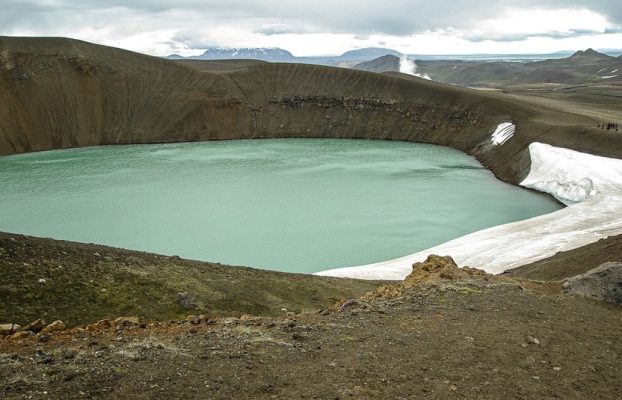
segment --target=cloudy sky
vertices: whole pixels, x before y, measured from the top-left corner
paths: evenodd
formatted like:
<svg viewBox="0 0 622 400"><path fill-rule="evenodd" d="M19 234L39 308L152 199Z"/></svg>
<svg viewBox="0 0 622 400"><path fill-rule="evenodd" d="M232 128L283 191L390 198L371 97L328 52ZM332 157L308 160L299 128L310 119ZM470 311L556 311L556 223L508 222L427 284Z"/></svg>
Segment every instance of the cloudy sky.
<svg viewBox="0 0 622 400"><path fill-rule="evenodd" d="M195 55L208 47L282 47L297 56L330 55L361 47L388 47L409 54L533 53L548 53L562 50L595 49L618 49L622 47L622 6L619 0L321 0L258 0L127 0L0 0L0 35L19 36L66 36L161 56L170 54Z"/></svg>

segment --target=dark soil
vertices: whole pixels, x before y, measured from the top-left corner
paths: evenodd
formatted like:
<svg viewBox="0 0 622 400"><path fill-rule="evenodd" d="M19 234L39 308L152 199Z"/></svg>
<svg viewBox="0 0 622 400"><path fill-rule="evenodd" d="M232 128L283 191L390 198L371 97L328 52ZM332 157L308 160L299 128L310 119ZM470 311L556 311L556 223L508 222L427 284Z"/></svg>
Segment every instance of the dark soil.
<svg viewBox="0 0 622 400"><path fill-rule="evenodd" d="M51 333L18 333L19 338L0 338L0 395L7 399L49 398L54 399L184 398L193 399L267 398L368 399L456 398L461 399L618 399L622 394L622 337L622 307L563 294L559 283L542 283L504 276L493 276L474 269L458 269L449 257L432 257L420 264L403 283L377 283L314 277L221 266L110 248L1 234L3 290L17 290L16 300L2 295L3 315L23 315L14 322L72 314L75 321L95 322L101 315L116 316L115 312L141 316L141 321L125 323L103 322ZM203 284L199 303L213 292L222 298L222 309L176 309L167 291L175 282ZM106 290L122 287L108 302L88 301L109 280L118 279L115 285L107 283ZM248 304L269 310L274 316L241 315ZM275 311L265 305L274 295L287 309ZM45 283L27 283L39 277L32 265L47 273ZM312 311L299 313L295 306L325 303ZM51 273L62 259L62 273ZM335 304L331 295L347 296Z"/></svg>
<svg viewBox="0 0 622 400"><path fill-rule="evenodd" d="M563 295L553 295L526 289L508 282L475 282L467 283L452 282L416 286L402 291L399 297L352 301L345 306L315 313L269 318L213 318L210 322L196 325L184 321L135 327L90 331L72 330L54 335L45 343L32 337L22 341L0 340L0 392L5 399L131 398L247 399L418 399L422 398L459 399L619 399L622 395L622 338L622 308Z"/></svg>

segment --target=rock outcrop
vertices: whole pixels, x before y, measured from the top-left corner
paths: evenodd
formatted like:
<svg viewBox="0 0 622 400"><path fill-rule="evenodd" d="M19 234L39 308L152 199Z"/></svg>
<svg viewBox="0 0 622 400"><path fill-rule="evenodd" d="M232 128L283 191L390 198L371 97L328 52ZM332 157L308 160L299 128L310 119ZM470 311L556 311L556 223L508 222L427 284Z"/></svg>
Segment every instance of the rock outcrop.
<svg viewBox="0 0 622 400"><path fill-rule="evenodd" d="M618 304L622 304L622 262L607 262L586 273L567 279L563 282L563 287L566 292L598 300L610 302Z"/></svg>
<svg viewBox="0 0 622 400"><path fill-rule="evenodd" d="M493 278L493 276L481 270L467 267L460 268L450 256L429 255L424 262L418 262L413 265L413 272L404 279L404 286L408 288L417 285L438 283L444 281L471 281L475 279L483 280L487 281Z"/></svg>

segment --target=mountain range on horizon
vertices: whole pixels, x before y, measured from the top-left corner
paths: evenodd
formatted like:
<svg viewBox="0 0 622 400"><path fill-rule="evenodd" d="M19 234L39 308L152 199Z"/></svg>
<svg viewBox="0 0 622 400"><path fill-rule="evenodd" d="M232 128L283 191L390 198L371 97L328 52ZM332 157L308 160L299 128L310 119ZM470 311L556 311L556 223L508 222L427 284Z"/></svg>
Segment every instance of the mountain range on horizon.
<svg viewBox="0 0 622 400"><path fill-rule="evenodd" d="M590 48L586 50L580 50L566 57L543 60L534 60L533 62L460 60L418 60L414 65L417 73L429 76L434 80L445 83L474 87L495 87L512 85L545 83L556 84L590 84L608 83L619 84L622 80L622 59L598 52ZM386 55L370 61L365 61L352 66L351 68L370 72L385 73L400 72L401 61L399 57L392 55Z"/></svg>
<svg viewBox="0 0 622 400"><path fill-rule="evenodd" d="M338 55L316 56L294 56L290 51L277 47L209 47L201 55L184 57L178 54L171 54L165 58L179 60L185 59L208 60L243 59L251 59L272 62L298 62L315 64L334 65L345 63L357 63L371 61L381 57L389 55L398 57L403 54L390 48L376 47L370 47L350 50ZM520 61L529 59L542 60L549 58L562 58L582 53L582 50L576 51L565 50L546 54L509 54L505 55L495 54L449 55L407 55L410 57L422 60L434 60L459 59L470 60L495 60L504 59ZM609 49L598 51L591 49L585 50L588 55L593 53L622 58L622 49Z"/></svg>

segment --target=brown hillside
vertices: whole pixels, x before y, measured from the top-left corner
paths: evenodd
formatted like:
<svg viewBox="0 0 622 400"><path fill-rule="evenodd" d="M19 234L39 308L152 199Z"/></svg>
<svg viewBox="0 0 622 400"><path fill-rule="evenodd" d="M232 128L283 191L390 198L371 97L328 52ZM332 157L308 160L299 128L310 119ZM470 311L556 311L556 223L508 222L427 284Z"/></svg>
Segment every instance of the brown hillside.
<svg viewBox="0 0 622 400"><path fill-rule="evenodd" d="M247 63L228 71L208 72L205 65L166 60L73 40L56 38L4 38L0 39L0 101L7 106L0 109L0 155L77 146L267 137L323 137L384 139L428 142L451 146L475 155L502 179L517 182L526 174L528 163L527 145L535 140L607 156L622 156L621 140L596 128L597 121L589 117L538 106L497 93L486 93L400 76L387 76L355 70L296 64ZM496 125L509 120L518 126L517 135L502 147L491 147L489 138Z"/></svg>

